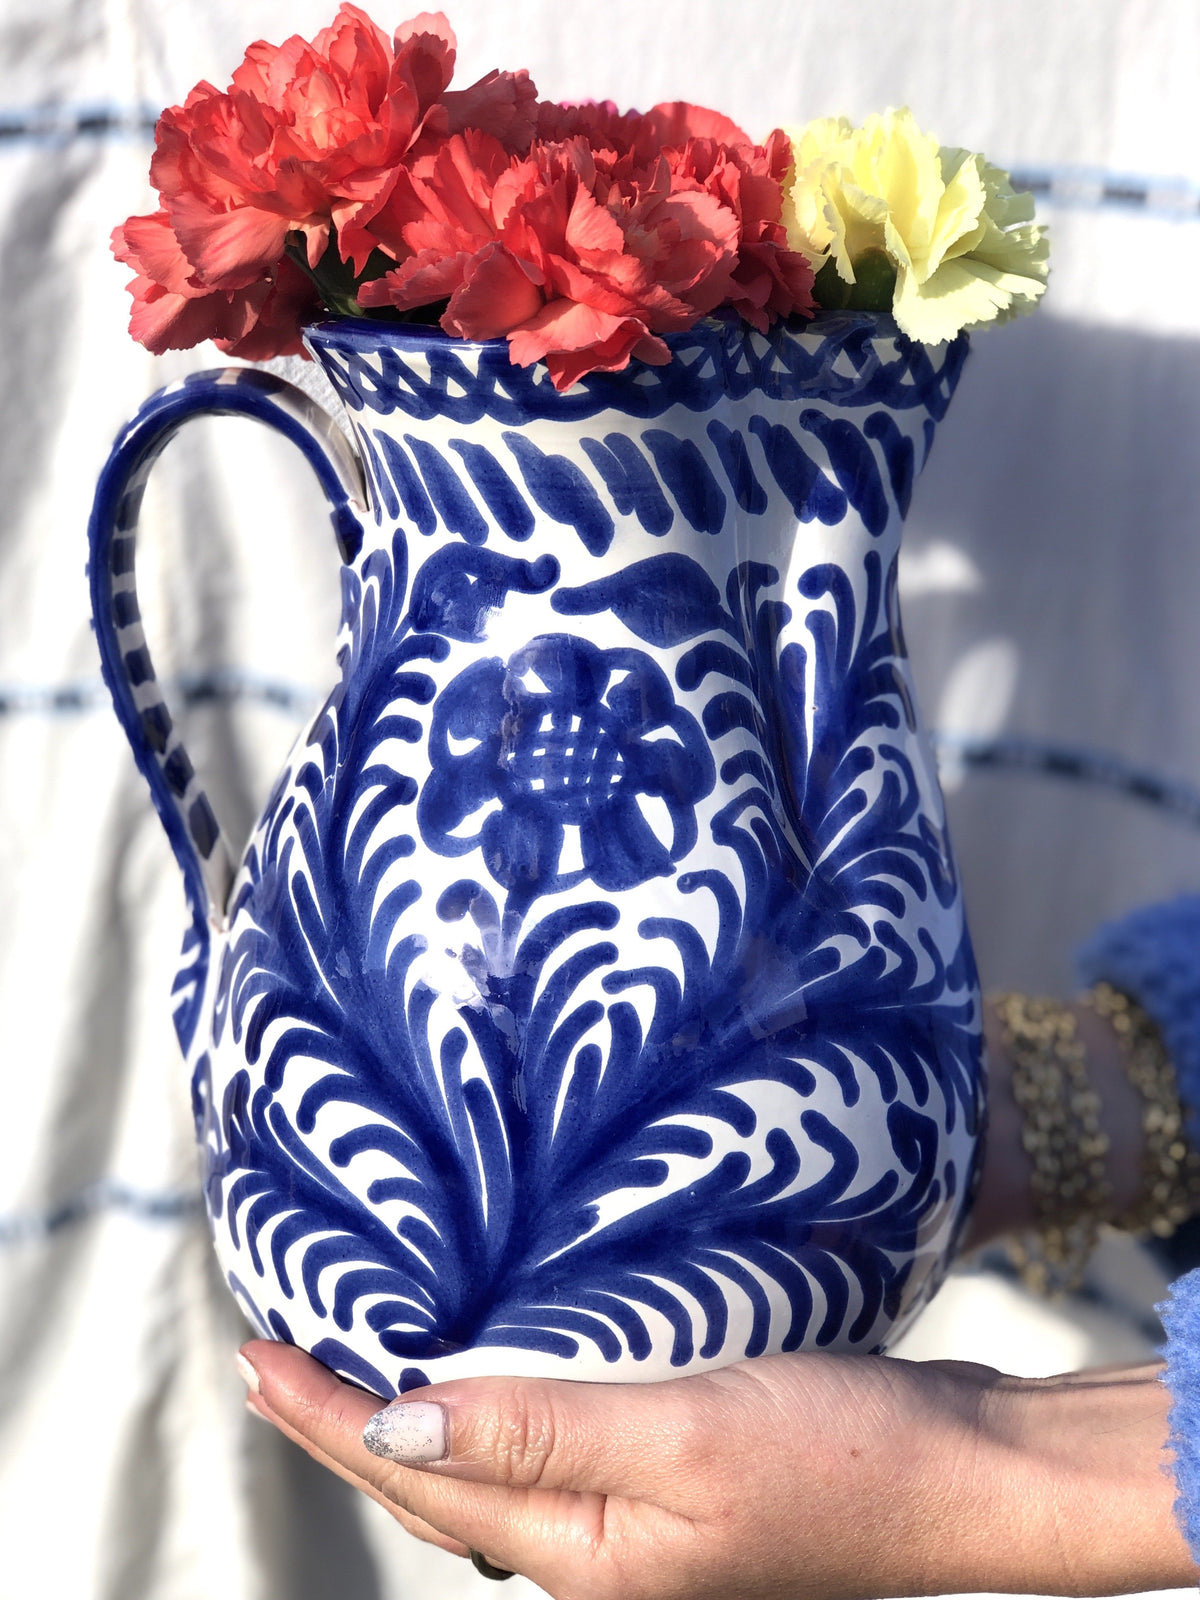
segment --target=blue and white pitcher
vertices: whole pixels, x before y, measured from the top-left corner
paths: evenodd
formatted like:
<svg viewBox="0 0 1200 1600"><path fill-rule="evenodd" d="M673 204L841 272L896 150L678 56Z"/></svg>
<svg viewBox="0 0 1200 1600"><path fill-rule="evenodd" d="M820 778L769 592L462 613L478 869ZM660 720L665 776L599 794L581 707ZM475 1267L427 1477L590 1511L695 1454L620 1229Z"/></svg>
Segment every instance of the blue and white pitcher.
<svg viewBox="0 0 1200 1600"><path fill-rule="evenodd" d="M91 528L93 603L106 680L185 877L192 917L176 991L215 1245L230 1285L254 1323L382 1395L456 1375L504 1371L599 1379L664 1378L779 1350L879 1351L941 1281L971 1199L981 1118L980 999L935 772L915 705L897 605L897 549L910 494L967 355L965 338L935 352L904 340L886 317L831 315L763 337L736 323L709 322L671 339L674 360L553 390L545 370L511 367L503 341L467 344L430 329L347 320L313 327L307 341L346 405L358 448L299 391L251 368L201 374L154 396L120 439L100 481ZM339 681L294 750L238 863L231 855L157 687L139 623L133 552L140 493L153 460L184 420L215 411L259 418L298 443L328 496L343 557Z"/></svg>

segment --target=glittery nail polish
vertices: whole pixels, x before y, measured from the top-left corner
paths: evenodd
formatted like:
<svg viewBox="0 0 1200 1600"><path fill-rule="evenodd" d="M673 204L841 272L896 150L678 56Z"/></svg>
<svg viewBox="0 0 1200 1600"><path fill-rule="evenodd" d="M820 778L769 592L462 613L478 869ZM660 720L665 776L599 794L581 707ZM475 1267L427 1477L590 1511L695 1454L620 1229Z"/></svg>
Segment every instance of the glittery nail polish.
<svg viewBox="0 0 1200 1600"><path fill-rule="evenodd" d="M444 1460L448 1454L445 1410L439 1403L413 1401L395 1403L378 1412L368 1420L363 1432L363 1442L374 1455L405 1464L420 1464Z"/></svg>

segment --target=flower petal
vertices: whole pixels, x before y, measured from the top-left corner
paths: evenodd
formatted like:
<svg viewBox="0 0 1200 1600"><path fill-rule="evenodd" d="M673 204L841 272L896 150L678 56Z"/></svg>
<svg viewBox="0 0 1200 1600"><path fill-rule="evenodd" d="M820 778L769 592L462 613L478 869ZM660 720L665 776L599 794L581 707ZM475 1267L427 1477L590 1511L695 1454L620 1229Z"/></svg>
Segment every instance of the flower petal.
<svg viewBox="0 0 1200 1600"><path fill-rule="evenodd" d="M911 337L938 344L964 328L1030 310L1043 291L1048 268L1045 232L1032 223L1032 200L1015 194L1005 174L966 151L941 147L918 128L907 107L867 119L857 131L840 118L789 131L794 162L787 178L783 219L790 248L804 253L816 268L832 261L840 278L855 283L855 265L871 252L882 251L896 269L893 310L900 326Z"/></svg>
<svg viewBox="0 0 1200 1600"><path fill-rule="evenodd" d="M985 262L966 257L945 262L931 278L919 285L910 277L897 283L894 315L902 332L921 343L938 344L954 338L963 329L998 320L1002 321L1022 311L1030 310L1044 291L1045 283L1022 274L1005 272Z"/></svg>
<svg viewBox="0 0 1200 1600"><path fill-rule="evenodd" d="M249 205L223 211L214 211L193 194L186 193L168 198L165 209L183 253L192 264L198 277L209 288L231 290L244 288L264 275L282 256L289 227L288 218Z"/></svg>
<svg viewBox="0 0 1200 1600"><path fill-rule="evenodd" d="M587 306L564 300L551 301L530 323L508 335L510 357L516 365L526 366L545 358L555 388L561 391L592 371L624 371L635 350L644 347L651 338L645 324L635 318L620 318Z"/></svg>
<svg viewBox="0 0 1200 1600"><path fill-rule="evenodd" d="M533 319L545 304L542 290L531 280L528 267L497 242L486 246L472 258L463 275L461 286L455 290L440 325L447 331L466 339L485 339L506 335Z"/></svg>
<svg viewBox="0 0 1200 1600"><path fill-rule="evenodd" d="M645 126L652 131L659 147L682 146L690 139L702 139L737 147L753 147L753 141L736 123L719 112L683 101L656 103L645 116Z"/></svg>
<svg viewBox="0 0 1200 1600"><path fill-rule="evenodd" d="M437 250L426 250L412 257L382 277L359 285L357 300L362 307L392 306L400 311L437 303L452 296L460 286L473 256L468 252L459 252L449 255Z"/></svg>
<svg viewBox="0 0 1200 1600"><path fill-rule="evenodd" d="M497 139L509 153L522 155L528 152L533 137L537 114L537 89L527 71L503 72L494 69L475 83L462 91L447 91L441 96L448 120L448 131L452 134L469 129L479 130Z"/></svg>
<svg viewBox="0 0 1200 1600"><path fill-rule="evenodd" d="M116 258L132 267L136 273L172 293L179 295L194 295L201 286L196 281L192 265L183 254L165 211L161 210L148 216L133 216L113 231L111 248Z"/></svg>

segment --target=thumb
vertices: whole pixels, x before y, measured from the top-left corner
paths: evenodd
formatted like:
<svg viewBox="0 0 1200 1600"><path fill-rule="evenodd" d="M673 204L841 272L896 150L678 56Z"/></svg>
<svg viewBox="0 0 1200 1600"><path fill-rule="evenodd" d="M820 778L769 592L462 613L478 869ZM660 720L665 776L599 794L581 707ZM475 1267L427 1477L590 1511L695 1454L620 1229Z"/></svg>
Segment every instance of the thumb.
<svg viewBox="0 0 1200 1600"><path fill-rule="evenodd" d="M518 1378L480 1378L450 1382L410 1393L372 1416L364 1427L363 1442L374 1455L405 1465L432 1468L440 1475L515 1488L591 1492L647 1501L679 1510L679 1484L691 1482L703 1456L716 1449L704 1382L688 1380L646 1384L590 1384L576 1381Z"/></svg>

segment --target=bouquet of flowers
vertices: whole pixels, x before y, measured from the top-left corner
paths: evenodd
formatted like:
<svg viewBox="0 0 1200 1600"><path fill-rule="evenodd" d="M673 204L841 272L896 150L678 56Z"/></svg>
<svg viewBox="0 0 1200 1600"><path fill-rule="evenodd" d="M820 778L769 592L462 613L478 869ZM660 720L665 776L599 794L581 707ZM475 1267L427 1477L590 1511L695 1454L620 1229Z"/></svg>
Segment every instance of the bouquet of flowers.
<svg viewBox="0 0 1200 1600"><path fill-rule="evenodd" d="M457 44L444 15L424 12L387 37L356 5L342 4L332 25L308 40L252 44L224 93L204 81L159 118L151 176L162 202L153 214L131 217L113 233L113 252L133 269L131 334L155 353L212 340L227 354L253 360L303 352L302 327L329 314L437 324L453 337L505 338L514 364L544 362L560 390L592 371L622 371L633 359L663 365L671 356L663 337L716 313L739 317L762 332L779 317L809 317L822 307L892 312L903 334L936 344L969 327L1031 310L1045 289L1048 246L1028 197L979 155L938 146L903 109L870 118L860 129L836 118L773 131L759 144L719 112L678 101L623 114L610 102L569 105L541 100L527 72L492 71L466 89L450 89Z"/></svg>

